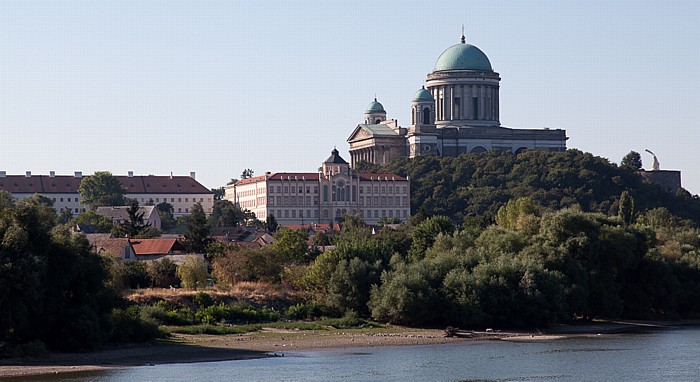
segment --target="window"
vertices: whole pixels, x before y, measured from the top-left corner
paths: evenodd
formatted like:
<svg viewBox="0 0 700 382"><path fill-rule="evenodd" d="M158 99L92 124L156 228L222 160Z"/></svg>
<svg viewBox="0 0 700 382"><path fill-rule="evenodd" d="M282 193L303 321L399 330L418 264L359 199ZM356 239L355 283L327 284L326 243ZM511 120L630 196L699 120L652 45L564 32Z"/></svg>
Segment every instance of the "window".
<svg viewBox="0 0 700 382"><path fill-rule="evenodd" d="M200 202L203 202L205 200L202 198L200 198Z"/></svg>
<svg viewBox="0 0 700 382"><path fill-rule="evenodd" d="M311 187L309 186L306 187L306 192L309 193L311 193Z"/></svg>
<svg viewBox="0 0 700 382"><path fill-rule="evenodd" d="M292 214L292 218L296 218L296 210L292 210L291 212Z"/></svg>
<svg viewBox="0 0 700 382"><path fill-rule="evenodd" d="M318 194L318 187L314 187L314 193L317 194Z"/></svg>
<svg viewBox="0 0 700 382"><path fill-rule="evenodd" d="M182 211L182 209L180 208L178 208L178 212L181 213Z"/></svg>
<svg viewBox="0 0 700 382"><path fill-rule="evenodd" d="M178 198L178 202L182 202L182 198Z"/></svg>
<svg viewBox="0 0 700 382"><path fill-rule="evenodd" d="M386 188L384 187L381 188L381 193L384 194L386 193Z"/></svg>
<svg viewBox="0 0 700 382"><path fill-rule="evenodd" d="M393 187L391 186L389 186L388 191L389 193L393 193Z"/></svg>
<svg viewBox="0 0 700 382"><path fill-rule="evenodd" d="M359 193L361 194L365 193L363 191L363 187L360 187L359 189Z"/></svg>
<svg viewBox="0 0 700 382"><path fill-rule="evenodd" d="M189 211L189 209L187 208L185 208L185 212L188 213Z"/></svg>
<svg viewBox="0 0 700 382"><path fill-rule="evenodd" d="M277 189L277 193L281 193L281 186L277 186L276 189Z"/></svg>
<svg viewBox="0 0 700 382"><path fill-rule="evenodd" d="M364 196L360 196L359 201L360 205L364 205Z"/></svg>
<svg viewBox="0 0 700 382"><path fill-rule="evenodd" d="M328 185L324 185L323 188L323 200L324 202L328 202Z"/></svg>
<svg viewBox="0 0 700 382"><path fill-rule="evenodd" d="M297 187L293 186L291 188L291 193L296 193L296 188Z"/></svg>
<svg viewBox="0 0 700 382"><path fill-rule="evenodd" d="M284 210L285 219L286 218L290 217L289 216L289 210Z"/></svg>
<svg viewBox="0 0 700 382"><path fill-rule="evenodd" d="M328 219L328 210L324 210L323 213L323 217L324 219Z"/></svg>
<svg viewBox="0 0 700 382"><path fill-rule="evenodd" d="M383 196L381 198L381 206L386 206L386 198L387 197Z"/></svg>
<svg viewBox="0 0 700 382"><path fill-rule="evenodd" d="M276 198L276 203L277 205L281 205L282 197L278 196Z"/></svg>
<svg viewBox="0 0 700 382"><path fill-rule="evenodd" d="M374 198L374 205L377 206L379 205L379 198L380 197L376 196Z"/></svg>
<svg viewBox="0 0 700 382"><path fill-rule="evenodd" d="M375 194L379 192L378 190L379 190L378 186L374 186L374 192Z"/></svg>
<svg viewBox="0 0 700 382"><path fill-rule="evenodd" d="M388 216L391 217L393 217L393 210L389 210L388 212Z"/></svg>
<svg viewBox="0 0 700 382"><path fill-rule="evenodd" d="M405 194L406 192L406 187L404 187L406 186L402 187L402 193Z"/></svg>
<svg viewBox="0 0 700 382"><path fill-rule="evenodd" d="M319 212L318 210L314 210L314 217L317 218L319 217Z"/></svg>
<svg viewBox="0 0 700 382"><path fill-rule="evenodd" d="M159 202L159 198L156 198L156 202Z"/></svg>
<svg viewBox="0 0 700 382"><path fill-rule="evenodd" d="M288 193L288 186L284 186L284 192L287 193Z"/></svg>
<svg viewBox="0 0 700 382"><path fill-rule="evenodd" d="M64 200L64 198L60 198L60 202L63 202Z"/></svg>
<svg viewBox="0 0 700 382"><path fill-rule="evenodd" d="M476 120L479 119L478 104L478 99L477 97L473 97L472 100L472 108L473 110L472 119Z"/></svg>
<svg viewBox="0 0 700 382"><path fill-rule="evenodd" d="M407 218L407 211L405 210L403 210L403 217L406 218Z"/></svg>
<svg viewBox="0 0 700 382"><path fill-rule="evenodd" d="M185 202L189 202L189 199L188 201L189 198L185 198Z"/></svg>
<svg viewBox="0 0 700 382"><path fill-rule="evenodd" d="M75 208L74 212L75 210L75 213L79 213L79 208Z"/></svg>
<svg viewBox="0 0 700 382"><path fill-rule="evenodd" d="M381 216L384 217L386 217L386 210L382 210L381 212Z"/></svg>
<svg viewBox="0 0 700 382"><path fill-rule="evenodd" d="M430 118L430 109L427 107L426 106L423 110L423 123L425 124L429 124L431 123Z"/></svg>
<svg viewBox="0 0 700 382"><path fill-rule="evenodd" d="M374 217L377 218L379 217L379 213L378 210L374 210Z"/></svg>

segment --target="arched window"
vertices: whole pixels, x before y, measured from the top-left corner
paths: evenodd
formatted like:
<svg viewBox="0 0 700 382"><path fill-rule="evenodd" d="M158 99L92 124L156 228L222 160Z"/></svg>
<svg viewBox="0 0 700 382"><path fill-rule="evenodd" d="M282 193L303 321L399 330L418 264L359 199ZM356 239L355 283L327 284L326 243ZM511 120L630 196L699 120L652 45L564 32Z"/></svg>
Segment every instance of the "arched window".
<svg viewBox="0 0 700 382"><path fill-rule="evenodd" d="M482 146L475 146L471 151L471 153L477 154L478 153L483 153L487 151L487 149Z"/></svg>
<svg viewBox="0 0 700 382"><path fill-rule="evenodd" d="M337 209L335 215L337 219L338 217L338 219L342 217L341 212L341 210L339 209Z"/></svg>
<svg viewBox="0 0 700 382"><path fill-rule="evenodd" d="M353 185L352 188L352 202L355 202L357 199L357 186Z"/></svg>
<svg viewBox="0 0 700 382"><path fill-rule="evenodd" d="M427 107L426 106L423 110L423 124L429 124L431 123L430 118L430 109Z"/></svg>
<svg viewBox="0 0 700 382"><path fill-rule="evenodd" d="M337 201L345 201L345 192L344 183L345 182L341 181L339 182L338 182Z"/></svg>
<svg viewBox="0 0 700 382"><path fill-rule="evenodd" d="M382 121L380 119L376 119L375 124L378 124Z"/></svg>
<svg viewBox="0 0 700 382"><path fill-rule="evenodd" d="M324 185L323 188L323 200L324 202L328 202L328 185Z"/></svg>
<svg viewBox="0 0 700 382"><path fill-rule="evenodd" d="M323 213L323 217L324 219L328 219L328 210L324 210Z"/></svg>

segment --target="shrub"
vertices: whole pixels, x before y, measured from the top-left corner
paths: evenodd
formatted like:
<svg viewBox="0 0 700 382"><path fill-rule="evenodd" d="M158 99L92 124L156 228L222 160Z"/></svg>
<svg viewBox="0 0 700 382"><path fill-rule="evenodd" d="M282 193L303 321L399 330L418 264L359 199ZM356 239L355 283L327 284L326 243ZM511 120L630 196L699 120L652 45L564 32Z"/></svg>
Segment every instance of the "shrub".
<svg viewBox="0 0 700 382"><path fill-rule="evenodd" d="M214 300L213 299L210 295L205 292L199 292L197 293L196 293L193 299L194 302L199 308L208 307L214 304Z"/></svg>
<svg viewBox="0 0 700 382"><path fill-rule="evenodd" d="M142 319L139 306L131 306L125 309L114 308L112 316L115 327L110 340L115 343L144 342L152 340L156 338L162 338L167 335L159 329L157 323L149 320Z"/></svg>
<svg viewBox="0 0 700 382"><path fill-rule="evenodd" d="M46 345L40 341L37 340L29 342L15 345L10 347L5 353L8 357L29 358L49 358L50 353Z"/></svg>
<svg viewBox="0 0 700 382"><path fill-rule="evenodd" d="M188 255L182 264L177 267L177 274L185 288L190 289L197 289L198 286L205 286L208 275L208 270L207 265L204 259L195 255Z"/></svg>
<svg viewBox="0 0 700 382"><path fill-rule="evenodd" d="M148 322L156 322L162 325L176 325L180 326L193 324L194 320L194 314L189 308L169 309L165 309L162 304L157 304L149 306L144 306L140 308L140 318Z"/></svg>
<svg viewBox="0 0 700 382"><path fill-rule="evenodd" d="M268 308L256 309L252 306L238 305L226 305L222 303L218 305L214 305L199 309L195 314L195 319L204 324L211 324L224 321L231 321L243 323L260 322L265 322L278 321L280 317L280 313Z"/></svg>
<svg viewBox="0 0 700 382"><path fill-rule="evenodd" d="M285 317L293 319L301 319L310 320L325 317L340 317L340 311L312 301L300 303L289 307L285 312Z"/></svg>

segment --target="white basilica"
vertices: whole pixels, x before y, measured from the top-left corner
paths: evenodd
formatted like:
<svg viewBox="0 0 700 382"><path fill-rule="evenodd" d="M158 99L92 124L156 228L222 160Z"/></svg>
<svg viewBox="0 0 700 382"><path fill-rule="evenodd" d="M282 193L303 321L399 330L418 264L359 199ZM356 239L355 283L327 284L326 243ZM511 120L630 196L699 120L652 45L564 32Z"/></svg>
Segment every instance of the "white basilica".
<svg viewBox="0 0 700 382"><path fill-rule="evenodd" d="M446 49L438 58L432 73L428 74L425 86L417 91L411 103L412 121L409 127L400 127L396 120L387 120L385 108L375 99L368 107L364 115L364 123L357 125L348 139L352 166L361 161L379 164L389 163L394 157L423 155L456 156L465 153L478 153L493 150L507 150L515 153L528 149L542 149L552 151L566 151L566 131L559 129L514 129L501 126L499 119L499 90L500 74L494 71L488 58L479 48L466 43L463 34L460 42Z"/></svg>

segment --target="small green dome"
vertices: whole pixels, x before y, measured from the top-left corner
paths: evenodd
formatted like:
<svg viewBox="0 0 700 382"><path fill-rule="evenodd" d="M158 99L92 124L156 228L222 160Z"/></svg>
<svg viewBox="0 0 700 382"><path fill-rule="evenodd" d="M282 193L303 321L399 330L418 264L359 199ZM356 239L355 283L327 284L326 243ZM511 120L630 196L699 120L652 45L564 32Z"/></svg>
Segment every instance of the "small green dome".
<svg viewBox="0 0 700 382"><path fill-rule="evenodd" d="M434 99L431 93L423 87L417 91L415 95L413 100L414 102L429 101L434 101Z"/></svg>
<svg viewBox="0 0 700 382"><path fill-rule="evenodd" d="M447 49L439 56L434 69L435 72L441 71L464 70L487 71L493 71L489 60L485 54L478 48L472 45L463 42L452 46Z"/></svg>
<svg viewBox="0 0 700 382"><path fill-rule="evenodd" d="M383 105L377 101L376 97L373 102L368 105L366 112L374 113L375 112L385 112Z"/></svg>

